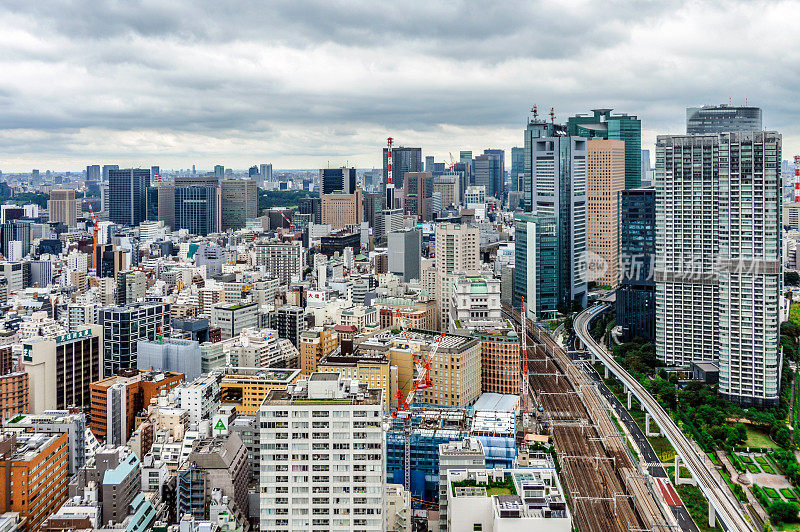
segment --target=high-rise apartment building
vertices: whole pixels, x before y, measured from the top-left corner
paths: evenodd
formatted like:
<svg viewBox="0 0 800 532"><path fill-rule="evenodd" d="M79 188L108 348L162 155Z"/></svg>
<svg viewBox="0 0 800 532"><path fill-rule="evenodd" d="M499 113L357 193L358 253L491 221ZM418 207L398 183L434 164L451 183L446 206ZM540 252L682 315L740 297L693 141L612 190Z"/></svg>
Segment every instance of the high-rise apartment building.
<svg viewBox="0 0 800 532"><path fill-rule="evenodd" d="M314 373L309 378L285 390L273 390L267 396L259 411L261 429L260 526L262 530L282 531L337 530L380 531L384 529L384 509L386 473L381 420L383 414L381 389L367 389L366 384L353 380L342 380L336 373ZM289 449L289 438L294 449Z"/></svg>
<svg viewBox="0 0 800 532"><path fill-rule="evenodd" d="M637 116L624 114L612 114L612 109L594 109L591 116L579 114L568 119L568 135L590 139L595 138L611 140L622 140L625 144L625 188L637 188L641 186L641 122Z"/></svg>
<svg viewBox="0 0 800 532"><path fill-rule="evenodd" d="M616 320L622 331L623 337L628 341L638 337L655 342L655 284L653 267L655 259L656 223L656 188L625 189L621 194L619 223L620 241L620 282L616 294Z"/></svg>
<svg viewBox="0 0 800 532"><path fill-rule="evenodd" d="M219 231L219 221L221 217L221 207L219 181L216 177L179 177L175 179L174 214L175 221L174 230L187 229L190 234L203 236Z"/></svg>
<svg viewBox="0 0 800 532"><path fill-rule="evenodd" d="M332 194L336 193L343 194L353 194L356 189L356 168L340 167L342 168L332 168L320 169L319 174L319 187L321 194Z"/></svg>
<svg viewBox="0 0 800 532"><path fill-rule="evenodd" d="M405 174L408 172L422 172L424 171L421 153L421 148L415 148L398 146L392 148L393 162L393 182L397 190L403 188ZM383 147L383 183L385 188L388 179L387 152L387 148Z"/></svg>
<svg viewBox="0 0 800 532"><path fill-rule="evenodd" d="M436 297L439 307L439 320L438 325L440 330L446 328L449 321L450 307L454 275L474 275L479 273L480 267L480 232L477 227L463 224L456 224L442 223L435 226L435 259L436 281Z"/></svg>
<svg viewBox="0 0 800 532"><path fill-rule="evenodd" d="M296 244L277 244L255 245L256 266L263 266L270 277L277 278L280 282L282 286L302 279L303 267L303 246Z"/></svg>
<svg viewBox="0 0 800 532"><path fill-rule="evenodd" d="M170 304L147 302L124 306L103 308L100 312L99 321L103 329L104 375L109 376L117 374L119 370L137 368L137 344L139 340L155 340L158 335L168 336L170 328Z"/></svg>
<svg viewBox="0 0 800 532"><path fill-rule="evenodd" d="M700 107L690 107L686 109L686 133L690 135L697 134L715 134L728 132L749 131L762 131L762 111L759 107L733 106L721 104L719 105L707 105Z"/></svg>
<svg viewBox="0 0 800 532"><path fill-rule="evenodd" d="M588 199L589 228L588 241L589 251L595 255L587 266L589 278L599 284L613 288L617 286L619 275L619 210L620 192L625 189L625 146L622 141L597 139L590 139L587 143L589 192Z"/></svg>
<svg viewBox="0 0 800 532"><path fill-rule="evenodd" d="M720 360L719 392L726 398L743 404L774 405L778 403L781 365L778 337L779 317L778 303L782 288L780 213L781 209L780 189L781 136L776 132L730 132L717 135L659 136L657 140L656 245L656 355L670 365Z"/></svg>
<svg viewBox="0 0 800 532"><path fill-rule="evenodd" d="M258 199L257 194L258 188L255 179L247 179L245 180L222 180L221 185L221 217L220 230L224 231L241 229L245 227L246 220L258 217Z"/></svg>
<svg viewBox="0 0 800 532"><path fill-rule="evenodd" d="M296 348L300 348L300 337L305 328L304 315L305 311L303 307L292 305L285 305L277 309L273 318L275 322L272 327L277 330L279 337L289 339Z"/></svg>
<svg viewBox="0 0 800 532"><path fill-rule="evenodd" d="M65 224L69 227L75 227L77 224L77 209L74 189L58 189L51 191L48 203L48 208L49 220L52 222L61 222ZM99 174L99 165L97 168Z"/></svg>
<svg viewBox="0 0 800 532"><path fill-rule="evenodd" d="M150 181L150 169L109 169L109 220L116 224L134 227L147 219L147 191Z"/></svg>
<svg viewBox="0 0 800 532"><path fill-rule="evenodd" d="M552 218L555 222L555 250L556 294L559 308L568 309L575 302L585 306L587 298L587 287L588 215L587 142L585 138L566 135L567 127L535 119L529 122L525 132L525 210L536 214L542 220ZM533 248L528 247L529 254Z"/></svg>

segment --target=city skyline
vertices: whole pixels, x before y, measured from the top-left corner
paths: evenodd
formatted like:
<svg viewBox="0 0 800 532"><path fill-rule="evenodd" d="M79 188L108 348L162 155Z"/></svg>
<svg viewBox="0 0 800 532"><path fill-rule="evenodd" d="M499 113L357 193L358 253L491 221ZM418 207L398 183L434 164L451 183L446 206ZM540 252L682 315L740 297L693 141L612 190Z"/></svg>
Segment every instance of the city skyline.
<svg viewBox="0 0 800 532"><path fill-rule="evenodd" d="M708 104L756 105L764 109L764 128L783 132L786 157L800 150L797 111L791 108L795 46L791 46L793 3L754 5L748 3L620 6L553 6L512 3L487 8L468 3L452 8L439 5L398 6L285 4L262 10L209 4L199 7L172 3L160 5L43 8L34 4L1 7L5 53L0 62L5 75L0 82L2 172L21 172L32 168L79 169L89 164L112 162L124 167L158 164L165 168L224 166L243 169L267 159L277 168L378 167L385 137L394 136L398 145L418 146L441 162L461 150L519 146L529 108L536 103L543 115L555 106L556 122L600 106L639 116L642 121L642 148L652 150L657 134L684 134L685 107ZM756 38L763 46L749 48L743 44ZM765 60L761 50L782 50Z"/></svg>

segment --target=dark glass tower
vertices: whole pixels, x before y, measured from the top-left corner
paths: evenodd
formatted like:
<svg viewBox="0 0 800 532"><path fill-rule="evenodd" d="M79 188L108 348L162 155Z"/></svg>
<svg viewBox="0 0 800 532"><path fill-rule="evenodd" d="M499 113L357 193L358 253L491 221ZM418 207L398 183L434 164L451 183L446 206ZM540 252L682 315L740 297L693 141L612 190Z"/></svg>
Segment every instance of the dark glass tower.
<svg viewBox="0 0 800 532"><path fill-rule="evenodd" d="M190 234L205 236L218 230L219 212L219 195L218 180L214 177L184 177L175 179L175 197L174 202L175 230L187 229Z"/></svg>
<svg viewBox="0 0 800 532"><path fill-rule="evenodd" d="M134 227L147 219L147 191L150 181L150 169L109 169L109 218L114 224L126 225Z"/></svg>
<svg viewBox="0 0 800 532"><path fill-rule="evenodd" d="M619 231L620 239L620 282L616 298L616 314L617 324L621 327L626 341L638 337L651 341L655 341L655 285L653 266L655 255L655 238L656 234L655 189L651 188L623 190L621 198Z"/></svg>

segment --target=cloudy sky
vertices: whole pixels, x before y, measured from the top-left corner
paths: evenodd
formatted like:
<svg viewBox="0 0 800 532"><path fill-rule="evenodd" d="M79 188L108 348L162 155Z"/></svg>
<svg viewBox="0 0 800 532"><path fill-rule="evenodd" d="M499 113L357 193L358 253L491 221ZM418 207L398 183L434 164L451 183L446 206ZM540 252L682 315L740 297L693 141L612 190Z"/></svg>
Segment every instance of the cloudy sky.
<svg viewBox="0 0 800 532"><path fill-rule="evenodd" d="M713 103L756 104L764 108L764 126L784 133L784 159L800 152L800 2L640 2L592 1L546 2L506 0L499 2L421 0L399 2L272 0L266 1L132 0L112 2L1 0L0 9L0 171L80 169L87 164L159 165L163 168L209 168L218 163L235 169L270 161L278 168L311 168L348 163L362 168L377 165L387 135L443 160L461 149L506 148L519 144L530 107L555 108L556 120L600 106L638 115L643 121L643 147L650 147L658 133L683 133L686 106Z"/></svg>

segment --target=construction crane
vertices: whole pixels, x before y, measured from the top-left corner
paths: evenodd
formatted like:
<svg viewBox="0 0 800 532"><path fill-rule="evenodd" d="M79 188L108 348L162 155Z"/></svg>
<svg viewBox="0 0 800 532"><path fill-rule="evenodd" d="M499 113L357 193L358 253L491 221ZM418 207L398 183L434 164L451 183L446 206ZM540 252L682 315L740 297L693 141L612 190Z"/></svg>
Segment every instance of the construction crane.
<svg viewBox="0 0 800 532"><path fill-rule="evenodd" d="M98 225L98 219L93 210L92 205L90 200L89 205L91 218L93 225L93 267L96 273L97 271L98 262L97 251L97 240L99 228Z"/></svg>
<svg viewBox="0 0 800 532"><path fill-rule="evenodd" d="M524 296L521 302L521 366L521 386L520 390L521 398L522 414L521 418L523 427L523 436L522 440L524 444L528 431L528 420L525 419L530 415L531 405L529 370L527 354L527 317Z"/></svg>
<svg viewBox="0 0 800 532"><path fill-rule="evenodd" d="M294 226L293 219L291 220L284 214L283 210L280 209L275 205L273 206L287 223L289 223L289 228L290 232L294 232L293 231Z"/></svg>
<svg viewBox="0 0 800 532"><path fill-rule="evenodd" d="M450 164L448 169L451 173L454 172L457 163L456 162L452 154L452 152L449 152L449 154Z"/></svg>
<svg viewBox="0 0 800 532"><path fill-rule="evenodd" d="M417 391L434 386L431 376L431 364L446 333L442 332L437 338L426 356L414 352L412 347L412 356L416 374L411 384L408 394L404 396L401 390L396 391L397 408L392 414L393 418L403 419L404 451L404 486L406 490L411 491L411 419L412 415L411 406L414 402ZM398 308L395 315L400 319L401 329L411 349L411 344L404 317Z"/></svg>

